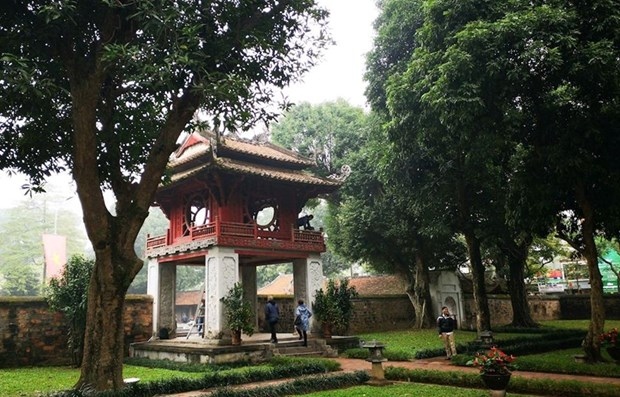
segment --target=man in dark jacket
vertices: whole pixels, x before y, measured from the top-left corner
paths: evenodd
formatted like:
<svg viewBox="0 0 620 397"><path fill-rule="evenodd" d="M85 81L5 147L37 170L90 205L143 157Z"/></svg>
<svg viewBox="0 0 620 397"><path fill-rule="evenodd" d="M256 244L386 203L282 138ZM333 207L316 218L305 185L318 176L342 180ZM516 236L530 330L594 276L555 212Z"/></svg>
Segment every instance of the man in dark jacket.
<svg viewBox="0 0 620 397"><path fill-rule="evenodd" d="M454 331L457 327L457 322L455 316L451 315L448 308L444 306L442 309L442 313L437 319L437 324L439 335L439 337L443 339L448 361L453 356L457 354L455 344Z"/></svg>
<svg viewBox="0 0 620 397"><path fill-rule="evenodd" d="M268 296L268 300L265 309L265 319L269 325L269 329L271 333L271 343L277 343L276 329L276 325L279 320L279 309L277 305L272 296Z"/></svg>

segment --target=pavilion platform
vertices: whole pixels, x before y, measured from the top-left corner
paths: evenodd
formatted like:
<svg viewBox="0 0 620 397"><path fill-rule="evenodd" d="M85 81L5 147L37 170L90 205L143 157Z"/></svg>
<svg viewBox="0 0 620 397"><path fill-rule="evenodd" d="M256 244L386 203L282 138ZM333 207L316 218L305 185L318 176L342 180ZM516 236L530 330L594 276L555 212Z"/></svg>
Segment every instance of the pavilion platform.
<svg viewBox="0 0 620 397"><path fill-rule="evenodd" d="M241 345L221 345L202 338L197 334L191 334L189 338L181 334L174 338L166 339L160 339L154 338L146 342L132 343L130 347L130 356L154 359L163 359L178 362L212 364L239 362L259 362L266 361L275 356L311 356L336 357L338 353L352 347L359 347L359 338L355 336L334 336L329 339L316 338L309 335L307 348L293 333L278 333L278 344L270 343L270 333L256 333L251 336L243 335Z"/></svg>

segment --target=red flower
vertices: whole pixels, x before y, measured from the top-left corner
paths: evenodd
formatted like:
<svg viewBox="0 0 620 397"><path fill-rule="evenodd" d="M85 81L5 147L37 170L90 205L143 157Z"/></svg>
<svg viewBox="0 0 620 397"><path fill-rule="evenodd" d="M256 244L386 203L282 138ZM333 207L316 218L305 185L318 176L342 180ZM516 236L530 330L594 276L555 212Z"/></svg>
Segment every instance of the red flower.
<svg viewBox="0 0 620 397"><path fill-rule="evenodd" d="M467 362L467 365L478 367L481 373L490 374L510 374L512 370L516 369L516 366L512 364L516 359L513 355L508 355L496 347L492 347L486 354L478 353L475 355L474 359Z"/></svg>
<svg viewBox="0 0 620 397"><path fill-rule="evenodd" d="M601 334L599 338L602 346L617 346L618 332L617 328L613 328L613 329L606 333Z"/></svg>

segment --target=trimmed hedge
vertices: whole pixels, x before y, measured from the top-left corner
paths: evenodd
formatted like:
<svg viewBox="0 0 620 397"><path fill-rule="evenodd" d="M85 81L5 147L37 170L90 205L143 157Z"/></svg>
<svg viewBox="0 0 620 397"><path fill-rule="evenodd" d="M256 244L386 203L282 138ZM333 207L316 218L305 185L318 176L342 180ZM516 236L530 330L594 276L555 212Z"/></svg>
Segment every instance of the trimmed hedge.
<svg viewBox="0 0 620 397"><path fill-rule="evenodd" d="M543 331L538 329L527 329L541 335L534 337L520 337L496 340L496 345L508 354L517 355L526 355L534 352L538 353L578 347L580 346L586 334L583 330L564 330L556 329ZM460 354L473 355L477 352L488 350L480 342L472 342L467 344L457 344L457 350ZM441 356L445 354L444 348L417 350L414 357L418 359Z"/></svg>
<svg viewBox="0 0 620 397"><path fill-rule="evenodd" d="M540 395L559 395L566 397L594 396L599 397L618 397L618 385L588 383L577 381L558 381L550 378L538 379L512 377L506 391L516 393ZM391 380L437 384L452 386L484 389L486 388L478 374L424 370L412 370L395 367L388 367L385 371L385 378Z"/></svg>
<svg viewBox="0 0 620 397"><path fill-rule="evenodd" d="M390 361L409 361L413 358L408 354L401 351L391 351L385 348L382 355ZM348 349L342 355L347 358L362 359L366 359L369 357L369 353L368 349L364 348L354 348Z"/></svg>
<svg viewBox="0 0 620 397"><path fill-rule="evenodd" d="M298 395L321 391L337 389L360 385L370 380L370 376L364 371L355 371L357 372L331 375L314 376L283 383L277 385L244 389L239 389L225 388L214 390L209 397L274 397Z"/></svg>
<svg viewBox="0 0 620 397"><path fill-rule="evenodd" d="M108 391L96 393L90 390L72 390L51 394L56 397L83 397L87 396L108 397L150 397L161 394L171 394L216 387L235 385L286 378L293 378L305 375L319 374L340 370L340 363L326 359L312 359L278 358L266 365L239 368L217 371L205 372L204 376L198 379L176 378L171 378L163 380L135 384L121 391L114 392Z"/></svg>

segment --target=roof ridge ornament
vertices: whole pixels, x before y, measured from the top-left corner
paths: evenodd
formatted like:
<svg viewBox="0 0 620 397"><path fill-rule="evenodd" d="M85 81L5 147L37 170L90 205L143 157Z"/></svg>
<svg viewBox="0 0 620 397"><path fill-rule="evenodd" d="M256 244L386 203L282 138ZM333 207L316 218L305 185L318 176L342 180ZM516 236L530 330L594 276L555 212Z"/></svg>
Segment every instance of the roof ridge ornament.
<svg viewBox="0 0 620 397"><path fill-rule="evenodd" d="M341 168L339 173L335 173L330 175L326 178L331 179L341 182L343 182L347 179L351 172L351 167L346 164L341 167Z"/></svg>

